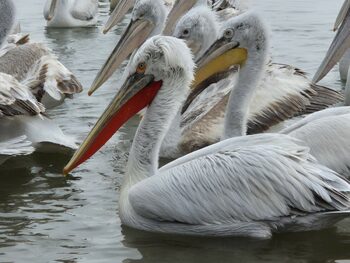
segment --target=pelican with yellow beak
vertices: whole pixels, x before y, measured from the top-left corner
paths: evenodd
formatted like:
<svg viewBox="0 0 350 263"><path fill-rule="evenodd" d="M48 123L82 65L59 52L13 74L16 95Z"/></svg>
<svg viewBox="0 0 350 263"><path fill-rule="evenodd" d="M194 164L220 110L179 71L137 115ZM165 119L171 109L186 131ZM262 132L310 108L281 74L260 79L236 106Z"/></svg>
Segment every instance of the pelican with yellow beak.
<svg viewBox="0 0 350 263"><path fill-rule="evenodd" d="M136 229L160 233L205 236L246 236L260 238L270 238L274 232L286 232L318 230L332 225L350 215L350 184L328 168L318 164L308 152L307 148L297 145L294 139L285 135L268 135L244 136L226 140L183 157L159 169L158 161L160 145L176 114L181 108L186 98L193 80L195 66L189 49L183 41L172 37L156 36L145 42L132 58L126 70L126 80L113 100L65 169L63 173L67 174L90 157L105 144L114 133L137 112L146 107L147 111L139 126L131 148L125 176L121 188L119 202L119 215L123 224ZM218 54L225 57L226 53L239 46L230 42L229 49Z"/></svg>
<svg viewBox="0 0 350 263"><path fill-rule="evenodd" d="M47 0L44 9L44 16L47 21L47 27L69 28L70 27L86 27L93 26L97 24L98 9L98 0Z"/></svg>

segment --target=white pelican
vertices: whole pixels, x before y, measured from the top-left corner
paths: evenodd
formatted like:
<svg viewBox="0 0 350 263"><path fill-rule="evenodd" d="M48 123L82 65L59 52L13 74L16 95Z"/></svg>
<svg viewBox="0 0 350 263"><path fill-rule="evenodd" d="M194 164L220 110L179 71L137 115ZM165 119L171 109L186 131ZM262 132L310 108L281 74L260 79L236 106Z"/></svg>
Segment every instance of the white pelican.
<svg viewBox="0 0 350 263"><path fill-rule="evenodd" d="M314 82L316 83L325 77L328 73L341 58L343 60L340 64L340 71L342 79L347 81L345 88L345 105L350 106L350 82L348 76L349 72L350 56L350 50L349 52L350 44L350 1L346 0L344 3L336 21L334 29L338 31L327 53L327 54L319 68L314 77Z"/></svg>
<svg viewBox="0 0 350 263"><path fill-rule="evenodd" d="M10 44L0 51L0 71L13 76L19 81L30 87L37 100L43 103L47 109L54 107L62 103L66 97L71 98L74 94L82 92L82 86L72 73L68 69L62 65L47 47L42 44L36 43L27 43L30 39L25 35L17 41L17 44ZM5 16L9 13L12 15L11 23L0 23L0 32L10 32L13 25L15 10L11 0L3 0L2 3L6 3L10 10L4 9L0 9L0 17ZM3 35L1 41L5 41L7 35Z"/></svg>
<svg viewBox="0 0 350 263"><path fill-rule="evenodd" d="M268 47L266 33L261 19L254 14L249 12L240 16L227 21L223 26L224 33L219 40L213 44L214 50L224 44L234 42L247 49L248 55L248 59L244 66L240 69L238 81L231 94L228 104L225 120L224 138L245 135L247 131L247 120L249 115L251 102L254 102L254 93L262 77L268 54ZM350 177L350 145L350 107L342 107L323 110L312 114L288 127L282 133L287 134L300 140L301 145L309 147L312 155L316 157L317 161L322 164L345 176Z"/></svg>
<svg viewBox="0 0 350 263"><path fill-rule="evenodd" d="M77 147L75 142L72 138L65 136L60 128L51 120L44 115L43 114L45 110L44 106L39 102L35 98L29 90L28 87L20 83L13 77L0 72L0 141L2 145L7 145L11 143L15 143L18 139L24 136L36 150L44 152L56 152L60 150L75 149Z"/></svg>
<svg viewBox="0 0 350 263"><path fill-rule="evenodd" d="M120 1L107 22L103 31L107 32L122 19L131 6L134 5L131 16L131 20L128 25L115 48L100 71L97 78L94 81L89 91L89 95L96 91L120 66L126 59L150 37L161 33L164 27L168 13L171 8L169 4L169 0L137 0L135 1L125 0Z"/></svg>
<svg viewBox="0 0 350 263"><path fill-rule="evenodd" d="M337 92L324 87L311 84L302 71L291 66L270 62L262 67L263 77L254 93L253 99L249 106L248 127L248 134L260 133L294 116L321 110L340 101L344 98ZM234 81L227 80L205 87L201 85L194 89L186 102L181 115L176 118L161 148L161 157L175 158L208 145L212 144L220 140L223 132L225 111L230 91L234 85ZM219 25L215 13L205 6L199 6L192 9L180 19L174 31L174 36L185 40L194 53L196 58L202 56L208 48L219 37Z"/></svg>
<svg viewBox="0 0 350 263"><path fill-rule="evenodd" d="M350 185L333 171L317 163L305 147L297 145L293 139L284 135L265 135L245 136L226 140L188 155L158 169L158 156L160 145L173 119L185 100L193 77L194 66L189 49L183 41L172 37L156 36L145 42L132 58L126 71L127 79L110 105L95 126L81 147L64 170L65 175L92 155L130 118L143 108L148 106L146 113L137 131L130 153L125 176L119 199L119 213L122 223L134 228L154 232L209 236L249 236L261 238L270 238L273 232L316 230L327 227L350 215Z"/></svg>
<svg viewBox="0 0 350 263"><path fill-rule="evenodd" d="M72 27L87 27L92 26L97 24L98 8L98 0L47 0L44 9L44 16L47 21L47 27L57 27L61 28Z"/></svg>
<svg viewBox="0 0 350 263"><path fill-rule="evenodd" d="M33 149L32 144L30 141L29 142L25 136L21 136L8 141L2 142L0 142L0 165L1 165L10 158L15 156L19 156L28 155L34 152L34 147Z"/></svg>

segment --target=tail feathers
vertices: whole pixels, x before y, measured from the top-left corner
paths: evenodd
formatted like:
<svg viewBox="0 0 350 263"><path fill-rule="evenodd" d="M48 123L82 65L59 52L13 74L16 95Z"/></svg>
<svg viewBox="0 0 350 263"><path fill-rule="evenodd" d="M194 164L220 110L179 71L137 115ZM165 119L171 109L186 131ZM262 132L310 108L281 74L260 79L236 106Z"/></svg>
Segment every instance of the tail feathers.
<svg viewBox="0 0 350 263"><path fill-rule="evenodd" d="M26 136L22 136L5 142L0 142L0 155L18 156L21 155L28 155L34 152L34 149L31 142L27 140Z"/></svg>
<svg viewBox="0 0 350 263"><path fill-rule="evenodd" d="M341 93L337 91L323 86L317 85L312 85L312 87L316 93L315 95L311 93L310 101L310 105L307 106L305 112L302 113L304 114L308 114L329 108L329 107L342 102L344 101L344 97Z"/></svg>
<svg viewBox="0 0 350 263"><path fill-rule="evenodd" d="M79 93L83 91L82 85L70 71L63 65L57 60L57 58L51 55L47 55L42 57L34 68L33 71L28 74L30 77L25 80L25 84L29 86L33 93L37 98L40 101L45 92L49 94L53 98L59 101L64 94L68 97L74 94Z"/></svg>

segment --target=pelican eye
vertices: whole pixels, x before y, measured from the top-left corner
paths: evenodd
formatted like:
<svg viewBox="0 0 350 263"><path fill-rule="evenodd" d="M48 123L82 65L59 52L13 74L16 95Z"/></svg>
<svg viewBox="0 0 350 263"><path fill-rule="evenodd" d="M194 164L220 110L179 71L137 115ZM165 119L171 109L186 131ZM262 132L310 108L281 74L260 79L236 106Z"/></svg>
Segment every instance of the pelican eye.
<svg viewBox="0 0 350 263"><path fill-rule="evenodd" d="M227 29L226 31L225 29L224 36L225 38L230 39L234 36L234 30L232 29Z"/></svg>
<svg viewBox="0 0 350 263"><path fill-rule="evenodd" d="M147 68L146 63L142 62L138 64L136 71L137 73L141 74L145 73L146 69Z"/></svg>
<svg viewBox="0 0 350 263"><path fill-rule="evenodd" d="M189 29L184 29L182 33L183 36L185 37L189 36L190 32Z"/></svg>

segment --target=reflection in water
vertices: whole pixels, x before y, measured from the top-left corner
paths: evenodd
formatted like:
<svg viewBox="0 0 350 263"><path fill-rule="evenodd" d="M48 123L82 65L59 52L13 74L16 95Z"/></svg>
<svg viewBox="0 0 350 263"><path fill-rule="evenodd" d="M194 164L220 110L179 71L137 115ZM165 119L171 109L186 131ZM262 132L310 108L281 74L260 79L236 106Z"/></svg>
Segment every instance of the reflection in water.
<svg viewBox="0 0 350 263"><path fill-rule="evenodd" d="M339 233L335 228L318 232L300 233L277 235L272 240L259 240L243 238L205 238L183 237L164 235L157 235L135 230L127 227L123 227L122 231L125 237L123 242L124 246L137 249L142 256L124 260L124 262L140 262L147 263L160 262L164 263L181 262L199 262L203 263L222 262L290 262L294 260L298 262L331 262L334 260L346 259L350 258L350 231L347 233Z"/></svg>
<svg viewBox="0 0 350 263"><path fill-rule="evenodd" d="M134 118L94 158L76 171L73 178L63 178L61 171L71 154L48 155L39 154L10 161L0 168L0 262L103 262L192 262L332 262L336 260L350 259L350 220L338 224L338 228L319 232L277 235L272 240L194 238L152 234L122 227L118 214L118 197L131 141L139 121L138 117ZM15 0L23 32L30 32L32 40L44 42L59 56L63 64L75 73L84 86L85 91L47 114L62 126L66 134L75 136L81 142L115 94L121 74L117 74L91 98L86 95L89 86L109 54L114 48L127 21L111 33L104 35L100 32L109 11L108 7L105 3L100 6L100 26L86 29L45 29L45 21L42 16L43 0ZM293 64L311 73L315 72L324 55L333 36L330 30L343 0L330 1L306 0L285 0L282 5L280 0L255 0L256 4L271 25L274 61ZM339 89L341 85L338 74L335 69L323 84Z"/></svg>

